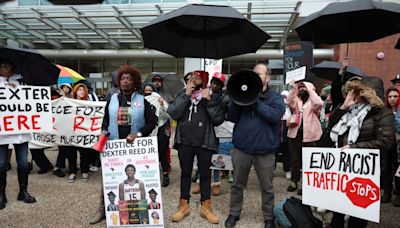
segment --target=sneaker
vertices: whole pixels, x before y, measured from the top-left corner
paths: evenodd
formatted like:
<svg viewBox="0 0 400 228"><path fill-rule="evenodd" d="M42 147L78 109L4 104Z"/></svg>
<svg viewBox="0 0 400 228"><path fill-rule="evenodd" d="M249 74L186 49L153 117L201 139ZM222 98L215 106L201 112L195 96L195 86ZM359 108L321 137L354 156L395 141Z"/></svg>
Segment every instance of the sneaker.
<svg viewBox="0 0 400 228"><path fill-rule="evenodd" d="M65 175L65 173L60 169L58 168L53 171L53 175L54 175L61 178L66 176Z"/></svg>
<svg viewBox="0 0 400 228"><path fill-rule="evenodd" d="M72 174L69 175L68 180L69 183L74 183L75 181L76 175L72 173Z"/></svg>
<svg viewBox="0 0 400 228"><path fill-rule="evenodd" d="M88 173L82 173L82 180L84 181L88 181L89 176Z"/></svg>
<svg viewBox="0 0 400 228"><path fill-rule="evenodd" d="M94 166L90 166L89 170L92 172L96 172L100 169L98 167Z"/></svg>
<svg viewBox="0 0 400 228"><path fill-rule="evenodd" d="M289 171L285 173L286 179L289 180L291 179L291 171Z"/></svg>
<svg viewBox="0 0 400 228"><path fill-rule="evenodd" d="M290 181L290 183L287 189L288 192L293 192L297 190L298 188L298 186L296 182Z"/></svg>

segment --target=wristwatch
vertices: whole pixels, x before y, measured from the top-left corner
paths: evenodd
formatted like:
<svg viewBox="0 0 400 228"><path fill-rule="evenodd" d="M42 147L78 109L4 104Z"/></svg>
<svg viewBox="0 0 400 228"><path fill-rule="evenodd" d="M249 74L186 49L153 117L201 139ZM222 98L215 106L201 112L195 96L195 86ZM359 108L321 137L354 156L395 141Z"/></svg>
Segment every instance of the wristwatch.
<svg viewBox="0 0 400 228"><path fill-rule="evenodd" d="M142 137L144 135L140 132L138 132L135 134L139 137Z"/></svg>

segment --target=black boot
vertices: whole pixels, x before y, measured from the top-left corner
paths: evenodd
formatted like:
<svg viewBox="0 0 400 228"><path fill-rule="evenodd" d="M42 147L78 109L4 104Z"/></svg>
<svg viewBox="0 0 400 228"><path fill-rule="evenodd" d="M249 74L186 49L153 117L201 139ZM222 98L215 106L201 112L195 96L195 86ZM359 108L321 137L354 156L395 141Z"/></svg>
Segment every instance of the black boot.
<svg viewBox="0 0 400 228"><path fill-rule="evenodd" d="M166 187L169 186L170 182L169 174L167 173L163 175L162 187Z"/></svg>
<svg viewBox="0 0 400 228"><path fill-rule="evenodd" d="M0 210L5 208L7 201L5 190L6 189L6 185L7 171L0 171Z"/></svg>
<svg viewBox="0 0 400 228"><path fill-rule="evenodd" d="M35 203L36 201L36 199L27 192L28 180L29 168L23 169L18 168L17 170L18 172L18 178L20 189L17 200L19 201L23 201L26 203Z"/></svg>

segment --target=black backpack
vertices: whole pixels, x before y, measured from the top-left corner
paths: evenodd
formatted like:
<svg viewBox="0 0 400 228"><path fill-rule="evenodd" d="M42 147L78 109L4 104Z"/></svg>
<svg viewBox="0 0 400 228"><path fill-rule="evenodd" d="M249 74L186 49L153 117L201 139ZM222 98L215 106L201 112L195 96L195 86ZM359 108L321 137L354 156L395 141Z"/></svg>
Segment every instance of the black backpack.
<svg viewBox="0 0 400 228"><path fill-rule="evenodd" d="M309 205L303 205L301 200L297 198L293 197L287 199L286 203L283 205L283 209L292 226L290 227L295 228L322 228L322 221L316 218L313 214Z"/></svg>

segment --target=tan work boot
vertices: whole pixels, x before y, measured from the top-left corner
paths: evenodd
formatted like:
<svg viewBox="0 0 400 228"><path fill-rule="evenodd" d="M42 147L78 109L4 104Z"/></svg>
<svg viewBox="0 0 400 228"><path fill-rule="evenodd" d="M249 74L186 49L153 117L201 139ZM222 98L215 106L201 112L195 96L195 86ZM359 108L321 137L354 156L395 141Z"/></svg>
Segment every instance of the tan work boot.
<svg viewBox="0 0 400 228"><path fill-rule="evenodd" d="M182 219L190 214L190 208L188 202L188 200L184 199L180 199L178 209L172 216L172 221L174 222L178 222L182 220L184 220Z"/></svg>
<svg viewBox="0 0 400 228"><path fill-rule="evenodd" d="M197 183L194 183L192 190L192 194L198 194L202 191L200 189L200 184L196 182Z"/></svg>
<svg viewBox="0 0 400 228"><path fill-rule="evenodd" d="M211 184L212 190L212 195L215 196L219 196L221 194L220 183L221 182L215 182Z"/></svg>
<svg viewBox="0 0 400 228"><path fill-rule="evenodd" d="M206 218L208 222L209 222L213 224L217 224L219 223L219 219L213 212L211 206L211 200L209 199L202 202L202 206L200 211L200 215L202 218Z"/></svg>

